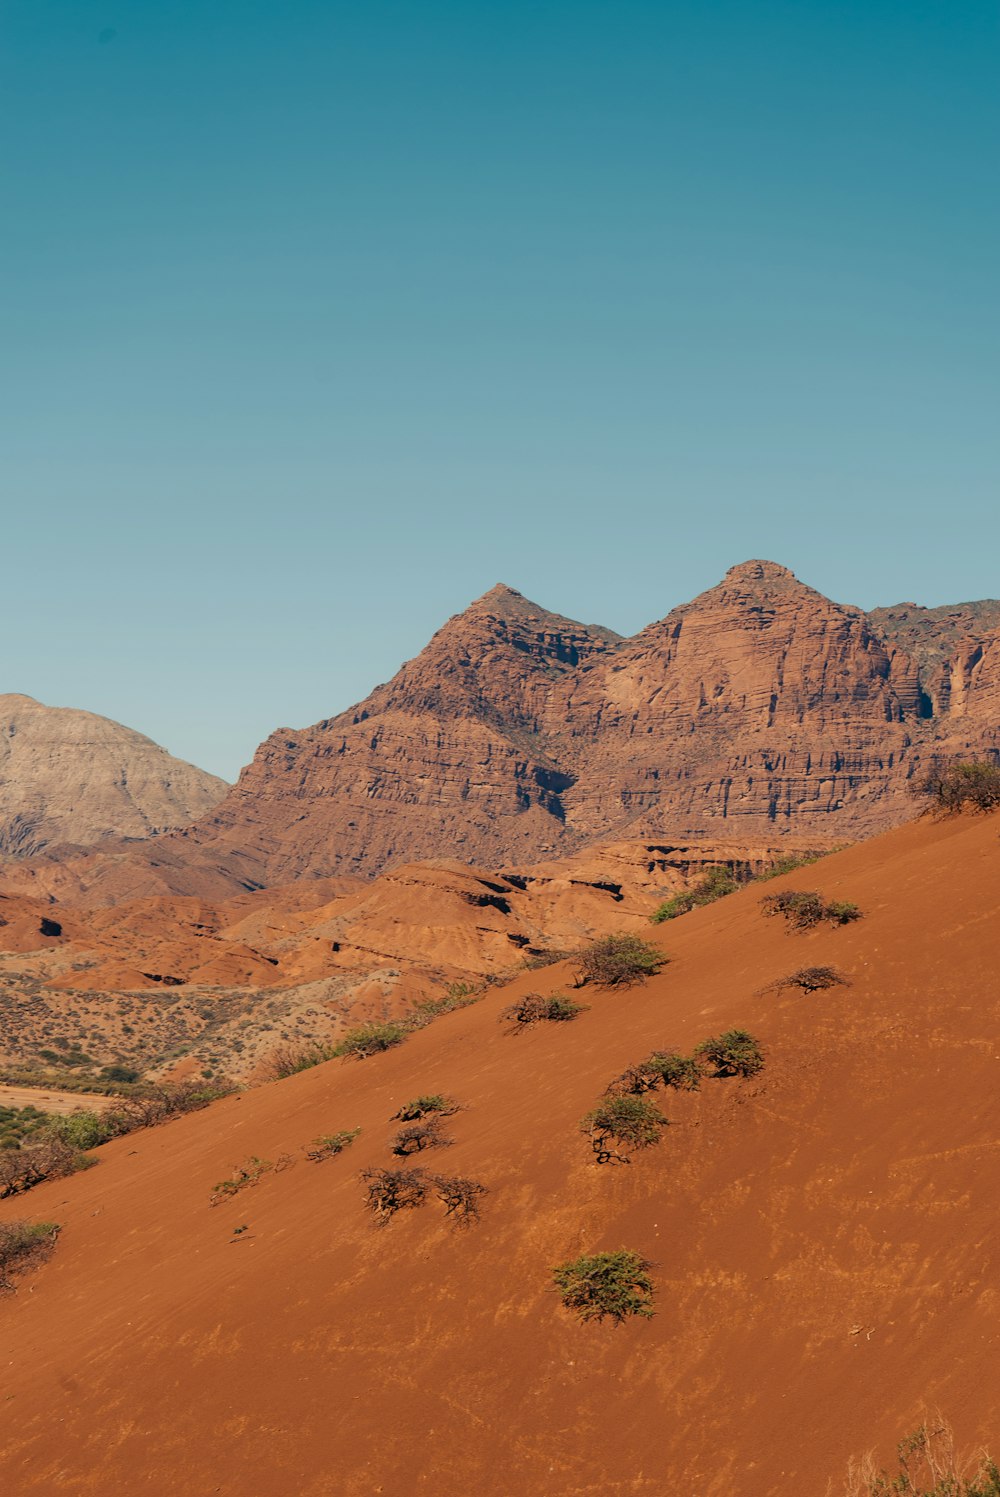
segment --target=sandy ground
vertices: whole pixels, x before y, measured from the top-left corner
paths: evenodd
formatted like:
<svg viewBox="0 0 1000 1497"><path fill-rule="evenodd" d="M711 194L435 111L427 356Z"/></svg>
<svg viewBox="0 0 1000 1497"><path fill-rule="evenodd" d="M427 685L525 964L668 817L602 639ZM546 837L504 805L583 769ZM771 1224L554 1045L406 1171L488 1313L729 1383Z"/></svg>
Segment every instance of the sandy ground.
<svg viewBox="0 0 1000 1497"><path fill-rule="evenodd" d="M105 1095L58 1091L49 1089L21 1087L0 1085L0 1106L22 1108L31 1105L42 1111L60 1114L68 1114L78 1110L101 1111L111 1106L117 1099Z"/></svg>
<svg viewBox="0 0 1000 1497"><path fill-rule="evenodd" d="M0 1487L4 1493L200 1497L800 1497L840 1496L847 1459L874 1446L883 1460L929 1408L950 1415L961 1447L1000 1442L1000 981L1000 819L913 824L767 887L812 888L863 907L859 924L796 936L760 914L758 886L656 931L671 960L657 979L623 993L583 989L586 1014L512 1039L497 1019L515 993L566 989L572 974L558 966L531 974L419 1032L399 1048L363 1063L333 1062L103 1148L98 1167L0 1205L0 1216L53 1220L63 1227L52 1259L0 1305ZM671 1124L659 1145L620 1167L595 1165L578 1122L617 1073L655 1048L683 1049L737 1024L765 1045L766 1069L752 1081L706 1081L697 1095L656 1094ZM409 1096L442 1089L465 1104L448 1125L455 1144L426 1157L427 1168L477 1178L489 1187L479 1225L457 1232L435 1202L376 1228L365 1210L361 1168L392 1165L393 1114ZM626 1246L654 1262L655 1318L581 1326L552 1292L551 1267L576 1255ZM250 1156L293 1162L214 1208L211 1187ZM852 983L807 998L771 984L797 967L831 963ZM363 1132L348 1153L319 1165L304 1158L317 1135L358 1126Z"/></svg>

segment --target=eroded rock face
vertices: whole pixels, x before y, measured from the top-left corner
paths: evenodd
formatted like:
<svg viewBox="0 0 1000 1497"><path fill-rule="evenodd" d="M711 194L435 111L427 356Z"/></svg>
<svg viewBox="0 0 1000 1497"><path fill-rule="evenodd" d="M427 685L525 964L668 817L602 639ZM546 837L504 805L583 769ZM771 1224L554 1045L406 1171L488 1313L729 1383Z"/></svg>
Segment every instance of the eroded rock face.
<svg viewBox="0 0 1000 1497"><path fill-rule="evenodd" d="M267 739L224 802L192 827L138 849L26 869L22 891L115 903L130 892L203 894L210 897L305 876L376 875L414 860L443 857L495 868L562 856L599 842L626 839L696 839L771 845L785 836L817 846L851 840L908 819L916 807L909 790L938 757L1000 751L1000 602L927 610L906 604L868 614L825 598L775 562L751 561L731 569L721 583L629 639L549 613L509 588L497 587L443 626L423 652L352 710L301 731L282 729Z"/></svg>
<svg viewBox="0 0 1000 1497"><path fill-rule="evenodd" d="M221 800L227 789L225 782L173 757L148 738L106 718L80 710L48 707L24 695L0 695L0 858L30 857L55 844L93 845L111 837L142 837L180 827L205 814Z"/></svg>
<svg viewBox="0 0 1000 1497"><path fill-rule="evenodd" d="M425 651L352 711L298 733L280 732L266 742L224 805L190 833L192 842L219 860L238 853L256 866L262 883L299 874L376 873L413 858L450 856L487 866L567 853L594 841L632 836L717 837L772 840L777 831L826 843L853 838L906 819L914 811L909 785L934 755L995 744L1000 670L1000 604L964 605L958 610L887 609L871 616L823 597L775 562L751 561L731 569L722 582L629 640L552 615L507 588L496 588L440 630ZM945 672L949 690L932 685Z"/></svg>

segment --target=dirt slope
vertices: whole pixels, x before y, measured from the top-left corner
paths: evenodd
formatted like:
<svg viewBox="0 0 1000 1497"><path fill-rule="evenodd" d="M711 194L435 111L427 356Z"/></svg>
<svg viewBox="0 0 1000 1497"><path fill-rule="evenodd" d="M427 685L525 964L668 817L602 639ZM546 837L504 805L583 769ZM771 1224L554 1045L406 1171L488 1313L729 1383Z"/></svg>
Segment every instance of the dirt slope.
<svg viewBox="0 0 1000 1497"><path fill-rule="evenodd" d="M780 882L859 902L866 918L855 926L796 936L758 913L759 887L688 916L662 932L672 960L656 980L624 993L584 991L591 1008L574 1023L510 1039L496 1022L509 990L431 1025L398 1050L361 1064L333 1063L104 1149L98 1168L0 1205L2 1219L24 1214L64 1224L54 1258L0 1308L5 1388L0 1406L0 1486L14 1493L141 1493L156 1497L348 1497L475 1494L545 1497L821 1497L850 1454L876 1444L884 1457L929 1403L952 1416L961 1444L1000 1439L1000 1257L995 1206L1000 1179L1000 998L995 980L1000 883L997 818L909 825ZM753 1030L767 1047L767 1069L751 1082L706 1082L698 1095L662 1101L673 1123L661 1145L622 1168L593 1166L576 1122L620 1069L658 1045L684 1048L735 1023ZM362 1209L358 1169L389 1162L390 1115L416 1091L450 1090L468 1107L452 1121L456 1145L428 1162L490 1185L481 1223L465 1233L448 1230L436 1205L374 1229ZM577 1325L549 1290L549 1266L579 1253L625 1245L656 1260L657 1316L618 1327ZM829 962L846 970L854 984L810 999L758 991L796 966ZM251 1153L274 1160L287 1151L299 1162L213 1210L210 1187ZM300 1153L317 1134L362 1126L351 1153L319 1166ZM520 979L512 991L567 984L558 967Z"/></svg>

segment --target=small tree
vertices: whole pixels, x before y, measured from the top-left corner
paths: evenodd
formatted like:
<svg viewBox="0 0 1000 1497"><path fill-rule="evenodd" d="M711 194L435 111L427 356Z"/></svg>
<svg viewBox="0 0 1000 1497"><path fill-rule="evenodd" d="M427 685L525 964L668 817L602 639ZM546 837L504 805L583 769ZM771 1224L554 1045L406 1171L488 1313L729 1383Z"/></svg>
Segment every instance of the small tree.
<svg viewBox="0 0 1000 1497"><path fill-rule="evenodd" d="M629 1316L652 1317L653 1284L649 1272L653 1264L637 1253L626 1248L618 1251L580 1257L557 1266L552 1271L554 1282L565 1306L576 1313L581 1321L602 1320L607 1317L620 1324Z"/></svg>
<svg viewBox="0 0 1000 1497"><path fill-rule="evenodd" d="M937 809L948 814L956 814L967 808L982 812L989 812L1000 808L1000 764L988 761L960 762L931 773L919 788L922 792L933 797Z"/></svg>
<svg viewBox="0 0 1000 1497"><path fill-rule="evenodd" d="M578 987L590 982L604 987L624 987L634 985L657 973L668 959L652 945L632 934L608 935L595 941L581 952L578 958L579 972Z"/></svg>
<svg viewBox="0 0 1000 1497"><path fill-rule="evenodd" d="M370 1168L361 1172L361 1177L367 1188L365 1207L375 1215L378 1225L383 1225L400 1210L416 1208L424 1204L431 1182L423 1168L404 1168L390 1169Z"/></svg>
<svg viewBox="0 0 1000 1497"><path fill-rule="evenodd" d="M697 1046L694 1053L703 1063L711 1068L711 1074L714 1078L749 1077L758 1073L764 1066L764 1054L759 1044L753 1036L745 1031L734 1029L712 1038L707 1039Z"/></svg>
<svg viewBox="0 0 1000 1497"><path fill-rule="evenodd" d="M579 1014L586 1011L586 1006L577 1003L564 995L559 994L548 997L532 993L504 1009L499 1016L500 1022L510 1023L512 1033L518 1033L532 1025L542 1022L562 1023L575 1019Z"/></svg>
<svg viewBox="0 0 1000 1497"><path fill-rule="evenodd" d="M580 1127L590 1138L597 1162L630 1162L629 1150L643 1149L658 1142L663 1128L667 1126L667 1119L650 1103L638 1096L626 1094L607 1096L581 1120ZM610 1147L612 1141L621 1148L617 1149Z"/></svg>

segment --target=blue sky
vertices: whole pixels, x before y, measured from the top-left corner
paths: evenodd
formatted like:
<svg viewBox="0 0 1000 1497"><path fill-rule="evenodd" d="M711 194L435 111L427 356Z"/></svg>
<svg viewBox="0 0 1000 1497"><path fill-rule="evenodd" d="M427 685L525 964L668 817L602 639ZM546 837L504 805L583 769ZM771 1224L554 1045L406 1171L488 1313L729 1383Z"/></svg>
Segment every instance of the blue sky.
<svg viewBox="0 0 1000 1497"><path fill-rule="evenodd" d="M267 731L336 713L392 674L444 619L500 579L559 611L629 633L715 582L734 561L770 556L835 598L868 606L910 598L927 604L1000 594L998 481L1000 9L977 0L712 1L412 0L5 0L0 13L0 466L4 551L2 689L103 712L150 734L178 754L232 778Z"/></svg>

